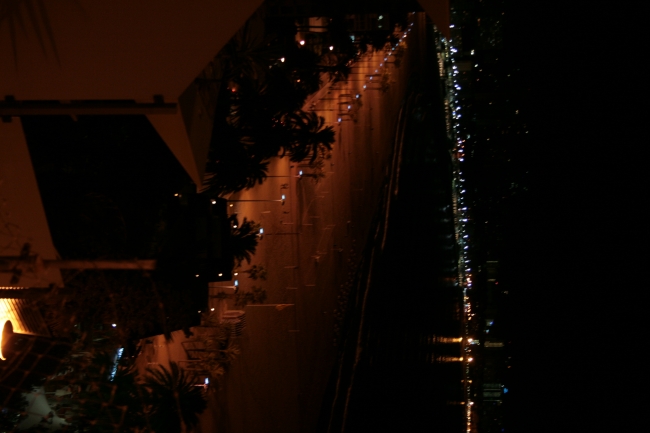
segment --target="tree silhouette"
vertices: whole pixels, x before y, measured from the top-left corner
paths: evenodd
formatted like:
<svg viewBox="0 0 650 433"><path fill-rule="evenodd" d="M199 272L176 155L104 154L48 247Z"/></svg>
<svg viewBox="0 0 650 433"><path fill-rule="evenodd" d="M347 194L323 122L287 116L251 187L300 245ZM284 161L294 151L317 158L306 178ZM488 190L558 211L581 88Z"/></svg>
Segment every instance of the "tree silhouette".
<svg viewBox="0 0 650 433"><path fill-rule="evenodd" d="M202 372L208 375L211 383L218 383L222 376L226 374L232 364L240 353L240 349L233 338L233 333L234 329L233 324L226 322L221 322L215 313L204 313L202 316L202 326L194 329L199 334L196 339L202 343L204 348L196 352L197 359L191 361L191 368ZM227 299L232 297L221 292L214 298Z"/></svg>
<svg viewBox="0 0 650 433"><path fill-rule="evenodd" d="M263 304L267 299L267 294L266 290L256 286L252 286L251 291L238 291L235 295L235 304L237 307L242 308L249 304Z"/></svg>
<svg viewBox="0 0 650 433"><path fill-rule="evenodd" d="M70 420L80 431L113 432L118 425L120 431L140 431L146 427L151 410L143 389L139 388L136 368L123 365L114 365L110 343L94 342L92 349L80 351L80 346L71 352L66 363L58 374L50 378L44 385L51 389L65 389L72 391L67 398L72 409ZM53 393L45 395L51 407L56 407L61 401Z"/></svg>
<svg viewBox="0 0 650 433"><path fill-rule="evenodd" d="M254 254L259 240L259 232L260 224L253 221L248 221L245 217L241 224L237 223L236 215L231 216L232 227L231 231L230 244L236 262L239 267L244 259L249 264Z"/></svg>
<svg viewBox="0 0 650 433"><path fill-rule="evenodd" d="M266 302L267 298L267 293L265 289L256 286L252 286L251 291L246 291L240 290L235 293L218 292L216 295L212 295L211 297L224 300L229 299L234 299L236 307L242 308L249 304L262 304Z"/></svg>
<svg viewBox="0 0 650 433"><path fill-rule="evenodd" d="M342 81L347 81L349 76L352 71L352 66L351 66L353 59L351 59L346 56L334 56L330 57L326 57L327 63L320 65L320 70L329 74L330 78L332 78L334 82Z"/></svg>
<svg viewBox="0 0 650 433"><path fill-rule="evenodd" d="M308 48L299 46L292 38L280 37L268 33L265 38L251 32L251 22L261 17L256 15L244 27L227 45L215 60L212 70L220 74L221 94L218 112L224 115L225 121L216 123L204 183L211 196L247 189L264 182L267 176L268 160L272 157L289 155L292 161L301 161L308 158L313 161L330 149L334 139L333 127L324 127L324 120L313 113L306 113L301 110L308 96L318 90L322 84L321 76L324 72L337 79L347 79L356 50L339 24L336 34L337 48L321 56Z"/></svg>
<svg viewBox="0 0 650 433"><path fill-rule="evenodd" d="M295 83L295 86L300 89L308 95L318 91L322 83L320 76L321 69L319 68L320 60L320 56L308 48L295 45L290 48L283 66L286 71L288 79Z"/></svg>
<svg viewBox="0 0 650 433"><path fill-rule="evenodd" d="M208 407L200 387L194 386L197 379L180 368L176 362L170 362L170 368L159 365L155 368L147 368L147 375L144 379L143 386L148 392L148 398L151 405L151 412L149 417L153 431L163 431L173 433L184 431L183 425L190 430L198 424L198 415Z"/></svg>
<svg viewBox="0 0 650 433"><path fill-rule="evenodd" d="M288 123L292 136L292 146L289 153L291 161L298 162L310 157L310 162L314 162L319 156L324 156L327 151L331 150L331 146L335 140L335 133L332 126L324 126L325 119L319 116L314 112L308 112L300 111L289 116Z"/></svg>
<svg viewBox="0 0 650 433"><path fill-rule="evenodd" d="M328 36L330 45L334 47L333 53L340 57L340 58L353 59L358 55L359 49L355 43L351 40L349 31L347 29L344 14L335 14L331 19L328 28L327 36Z"/></svg>
<svg viewBox="0 0 650 433"><path fill-rule="evenodd" d="M267 272L263 265L253 265L252 267L246 270L240 272L249 274L249 278L253 279L254 280L260 279L262 280L266 280Z"/></svg>
<svg viewBox="0 0 650 433"><path fill-rule="evenodd" d="M235 143L231 142L214 146L210 151L204 181L207 195L216 196L225 193L230 193L251 188L258 184L262 184L267 176L269 160L263 155L255 155L252 148L241 143Z"/></svg>

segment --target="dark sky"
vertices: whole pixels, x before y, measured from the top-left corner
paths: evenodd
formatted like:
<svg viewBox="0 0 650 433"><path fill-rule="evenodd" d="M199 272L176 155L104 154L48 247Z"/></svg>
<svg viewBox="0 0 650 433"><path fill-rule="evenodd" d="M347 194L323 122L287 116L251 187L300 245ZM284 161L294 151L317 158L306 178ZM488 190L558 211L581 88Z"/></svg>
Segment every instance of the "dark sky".
<svg viewBox="0 0 650 433"><path fill-rule="evenodd" d="M634 77L641 76L638 66L621 64L631 53L637 27L631 22L621 23L621 8L596 9L593 4L579 3L516 2L512 10L511 48L518 57L531 88L529 103L532 133L530 194L518 204L506 234L510 253L507 257L512 278L520 284L520 290L513 291L516 362L514 372L512 423L515 431L525 432L548 431L621 431L636 424L641 413L639 379L646 372L640 353L641 307L636 298L647 285L639 272L647 266L638 254L638 235L646 230L634 210L638 205L638 157L634 148L637 113L630 106L638 89L633 89Z"/></svg>

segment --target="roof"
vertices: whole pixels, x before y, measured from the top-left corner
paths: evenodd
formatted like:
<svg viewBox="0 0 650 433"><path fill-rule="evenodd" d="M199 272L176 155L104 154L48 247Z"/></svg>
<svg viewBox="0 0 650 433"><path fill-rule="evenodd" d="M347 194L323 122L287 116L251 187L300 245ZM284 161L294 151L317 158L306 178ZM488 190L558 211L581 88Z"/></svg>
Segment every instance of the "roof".
<svg viewBox="0 0 650 433"><path fill-rule="evenodd" d="M175 101L246 20L261 4L263 0L240 0L236 2L201 0L188 2L148 0L114 0L110 2L100 2L93 0L77 0L37 6L24 1L21 8L8 9L0 22L0 58L5 59L0 65L0 95L11 95L17 100L121 100L152 101L155 95L162 95L166 100ZM12 34L11 27L19 30Z"/></svg>

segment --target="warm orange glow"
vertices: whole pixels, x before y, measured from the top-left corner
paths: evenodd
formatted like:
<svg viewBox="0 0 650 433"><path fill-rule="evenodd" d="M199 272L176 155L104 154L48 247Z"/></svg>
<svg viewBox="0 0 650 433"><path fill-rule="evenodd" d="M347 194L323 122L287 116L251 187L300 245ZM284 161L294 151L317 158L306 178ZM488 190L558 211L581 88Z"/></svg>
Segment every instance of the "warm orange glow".
<svg viewBox="0 0 650 433"><path fill-rule="evenodd" d="M13 327L11 321L7 320L6 320L0 333L0 360L6 360L2 350L3 348L3 338L5 335L9 335L13 332Z"/></svg>
<svg viewBox="0 0 650 433"><path fill-rule="evenodd" d="M35 333L30 330L25 322L25 317L18 312L17 303L21 299L5 298L0 298L0 332L3 332L0 336L0 359L5 360L6 358L6 353L3 353L3 345L7 345L7 337L14 333L32 335ZM11 289L14 287L0 287L2 289Z"/></svg>

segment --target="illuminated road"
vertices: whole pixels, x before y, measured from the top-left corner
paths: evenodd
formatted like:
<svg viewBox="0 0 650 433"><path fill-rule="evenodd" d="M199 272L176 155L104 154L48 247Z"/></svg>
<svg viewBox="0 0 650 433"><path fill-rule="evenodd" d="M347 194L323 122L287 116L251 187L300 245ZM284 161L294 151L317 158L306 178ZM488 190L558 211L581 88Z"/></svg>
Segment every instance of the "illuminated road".
<svg viewBox="0 0 650 433"><path fill-rule="evenodd" d="M399 68L390 60L400 49L365 54L354 66L349 80L329 87L304 109L313 109L335 128L337 139L329 159L323 161L324 178L317 178L313 169L306 164L291 163L287 158L271 160L268 180L263 184L230 196L230 212L263 224L263 237L250 265L264 266L268 273L265 281L254 281L239 274L232 281L220 283L210 293L232 290L235 285L245 292L255 285L263 287L269 296L265 305L246 307L246 330L239 339L241 353L218 390L210 395L209 410L201 416L201 431L214 431L216 424L225 432L281 432L315 431L330 372L336 361L335 329L340 323L336 316L341 291L360 256L369 232L384 180L390 169L397 115L405 93L409 67L406 38L400 45L406 50ZM147 348L141 362L164 363L169 361L187 359L180 344L184 337L177 335L171 344L156 338ZM215 314L234 307L221 300L209 299ZM424 14L418 14L415 27L424 25ZM375 82L384 80L385 92Z"/></svg>

